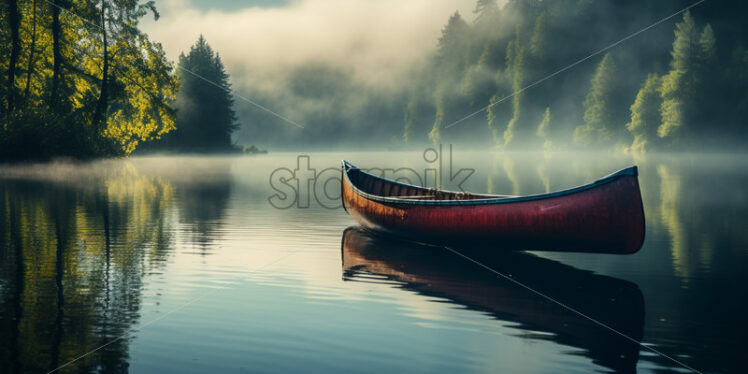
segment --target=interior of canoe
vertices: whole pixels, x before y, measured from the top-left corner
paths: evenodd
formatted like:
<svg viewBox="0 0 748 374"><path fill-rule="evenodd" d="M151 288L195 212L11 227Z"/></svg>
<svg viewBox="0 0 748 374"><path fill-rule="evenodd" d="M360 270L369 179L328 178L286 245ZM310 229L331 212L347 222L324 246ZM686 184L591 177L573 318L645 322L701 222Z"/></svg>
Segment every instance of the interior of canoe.
<svg viewBox="0 0 748 374"><path fill-rule="evenodd" d="M347 168L348 179L360 190L368 194L385 197L392 197L409 200L468 200L492 198L501 198L510 196L487 195L459 192L447 191L410 185L396 182L369 174L357 168Z"/></svg>

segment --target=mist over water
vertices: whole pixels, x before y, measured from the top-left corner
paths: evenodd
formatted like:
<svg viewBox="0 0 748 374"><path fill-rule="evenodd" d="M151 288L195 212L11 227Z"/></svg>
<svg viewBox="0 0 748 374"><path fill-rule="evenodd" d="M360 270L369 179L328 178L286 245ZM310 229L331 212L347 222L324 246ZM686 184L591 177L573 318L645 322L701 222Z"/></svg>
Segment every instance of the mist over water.
<svg viewBox="0 0 748 374"><path fill-rule="evenodd" d="M346 228L355 223L342 209L329 209L312 200L308 208L275 209L267 199L277 193L269 181L277 168L297 169L299 153L277 153L252 157L154 156L72 163L0 167L0 327L0 366L26 372L49 371L115 338L123 338L66 367L59 372L103 371L258 372L298 371L497 372L569 372L601 370L652 372L679 370L677 364L618 337L447 252L388 241ZM638 164L647 226L644 248L630 256L559 253L516 254L492 265L690 366L706 372L738 372L742 366L741 333L746 330L743 270L748 263L748 244L741 230L748 222L748 197L742 187L748 180L744 155L649 154L645 157L611 153L572 153L470 152L456 146L451 156L453 167L475 169L462 186L468 191L525 195L558 190L587 183L628 165ZM393 152L308 153L309 165L316 170L338 169L343 158L363 168L410 168L418 172L449 166L449 148L445 146L432 163L424 159L424 150ZM452 190L458 187L445 176L438 185Z"/></svg>
<svg viewBox="0 0 748 374"><path fill-rule="evenodd" d="M748 6L739 2L664 0L646 2L547 0L348 0L174 1L149 2L61 2L10 1L2 7L0 70L8 73L0 83L0 364L3 373L85 373L340 372L401 373L744 372L748 306L745 270L748 265L748 160L745 156L748 112L748 24L739 19ZM488 247L438 247L400 241L359 228L341 206L341 160L383 177L437 189L517 196L551 193L587 184L631 165L637 165L647 231L642 249L630 255L509 250L500 239ZM212 152L216 154L169 154L165 152Z"/></svg>
<svg viewBox="0 0 748 374"><path fill-rule="evenodd" d="M558 149L630 147L638 137L648 138L648 147L671 151L680 148L718 149L726 146L743 148L741 74L745 58L742 25L729 15L743 12L743 5L706 2L690 10L695 30L686 32L692 40L680 44L694 45L708 39L707 51L674 51L682 15L667 18L694 2L673 0L636 4L609 1L587 2L498 1L494 8L491 1L403 2L352 1L343 6L326 0L306 0L288 4L226 9L171 3L162 4L163 18L157 22L146 21L143 28L161 42L172 59L202 33L225 61L235 92L305 127L299 128L246 101L237 100L236 109L242 128L234 134L234 141L279 150L365 147L374 150L431 144L434 128L439 141L487 148L510 145L513 150L542 150L547 139ZM641 88L652 73L659 79L684 73L685 81L658 82L657 87L689 87L693 92L671 92L688 111L668 114L661 89L651 103L658 113L642 129L626 129L635 114L632 107ZM658 139L657 128L668 118L682 118L683 134ZM573 136L578 127L593 122L607 134L580 141ZM491 110L485 110L451 128L451 124L508 96ZM550 114L549 126L542 137L536 133L546 111ZM708 54L704 61L676 61L676 55L698 56ZM594 103L588 99L598 85L598 108L587 114ZM598 75L605 54L610 54L611 64ZM710 39L701 35L707 25L714 33ZM625 42L597 54L625 37ZM184 36L184 29L193 30L194 36Z"/></svg>

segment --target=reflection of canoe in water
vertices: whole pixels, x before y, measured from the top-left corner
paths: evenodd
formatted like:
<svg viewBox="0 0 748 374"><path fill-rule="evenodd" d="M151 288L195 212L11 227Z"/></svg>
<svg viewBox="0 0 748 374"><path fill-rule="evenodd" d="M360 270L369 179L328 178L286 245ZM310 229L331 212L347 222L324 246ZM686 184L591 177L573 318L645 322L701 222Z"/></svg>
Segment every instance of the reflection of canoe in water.
<svg viewBox="0 0 748 374"><path fill-rule="evenodd" d="M626 168L590 184L554 193L519 197L452 192L419 187L374 176L343 161L342 192L344 208L360 224L368 228L411 239L428 242L482 242L514 248L521 242L521 249L571 250L616 253L634 253L641 247L644 237L644 215L638 181L637 167Z"/></svg>
<svg viewBox="0 0 748 374"><path fill-rule="evenodd" d="M622 372L634 372L639 354L639 345L554 303L515 284L485 271L445 250L380 237L360 228L349 228L343 234L342 249L344 280L369 281L373 273L406 283L404 287L424 294L437 296L472 309L487 312L498 320L517 323L517 328L526 332L523 336L533 339L543 339L582 349L582 354L592 359L597 364ZM644 322L644 301L638 286L627 281L595 274L523 252L505 252L488 256L484 252L476 253L461 249L485 264L550 297L638 341L642 338Z"/></svg>

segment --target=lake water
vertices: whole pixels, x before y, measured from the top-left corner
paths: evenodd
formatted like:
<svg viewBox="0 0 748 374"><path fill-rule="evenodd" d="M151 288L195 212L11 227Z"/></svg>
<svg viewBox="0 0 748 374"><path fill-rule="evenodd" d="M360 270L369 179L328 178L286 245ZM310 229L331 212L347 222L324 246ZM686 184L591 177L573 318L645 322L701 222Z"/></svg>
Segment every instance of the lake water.
<svg viewBox="0 0 748 374"><path fill-rule="evenodd" d="M638 372L690 372L682 364L702 372L744 372L748 284L743 275L748 266L748 163L744 155L650 155L643 157L609 154L545 154L454 152L445 147L440 152L352 153L271 154L248 157L143 157L78 164L66 163L0 167L0 367L3 373L87 372L180 373L229 372L442 372L511 373ZM492 268L612 328L616 333L443 249L396 242L361 231L339 206L337 172L343 157L363 168L397 168L423 183L455 189L468 172L450 180L462 168L474 169L461 187L476 192L532 194L585 184L630 164L639 165L647 228L645 246L634 255L521 252L479 259ZM294 186L284 178L306 160L318 175L316 187Z"/></svg>

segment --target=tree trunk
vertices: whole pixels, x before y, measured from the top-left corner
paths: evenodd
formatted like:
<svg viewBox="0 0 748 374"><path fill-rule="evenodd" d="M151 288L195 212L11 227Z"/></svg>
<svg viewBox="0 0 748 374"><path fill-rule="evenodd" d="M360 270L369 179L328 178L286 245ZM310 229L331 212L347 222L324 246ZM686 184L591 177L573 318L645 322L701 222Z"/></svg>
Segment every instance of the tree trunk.
<svg viewBox="0 0 748 374"><path fill-rule="evenodd" d="M52 16L52 26L53 48L53 66L52 85L50 95L50 107L54 109L57 107L57 97L59 88L60 74L60 70L62 59L60 48L61 25L60 22L60 10L58 0L54 0L51 4Z"/></svg>
<svg viewBox="0 0 748 374"><path fill-rule="evenodd" d="M27 73L23 103L27 103L29 97L30 91L30 86L31 78L33 70L33 66L36 42L36 19L37 11L36 0L33 0L32 5L32 31L28 64Z"/></svg>
<svg viewBox="0 0 748 374"><path fill-rule="evenodd" d="M103 72L100 93L93 119L93 127L98 135L107 110L108 92L108 73L109 67L107 31L105 18L106 4L104 0L102 0L101 7L101 21L103 36Z"/></svg>
<svg viewBox="0 0 748 374"><path fill-rule="evenodd" d="M9 16L8 18L9 22L11 38L11 49L8 73L8 82L7 105L8 115L10 115L14 108L15 90L15 83L16 67L21 48L20 45L19 34L20 14L18 10L18 5L16 0L7 0Z"/></svg>

